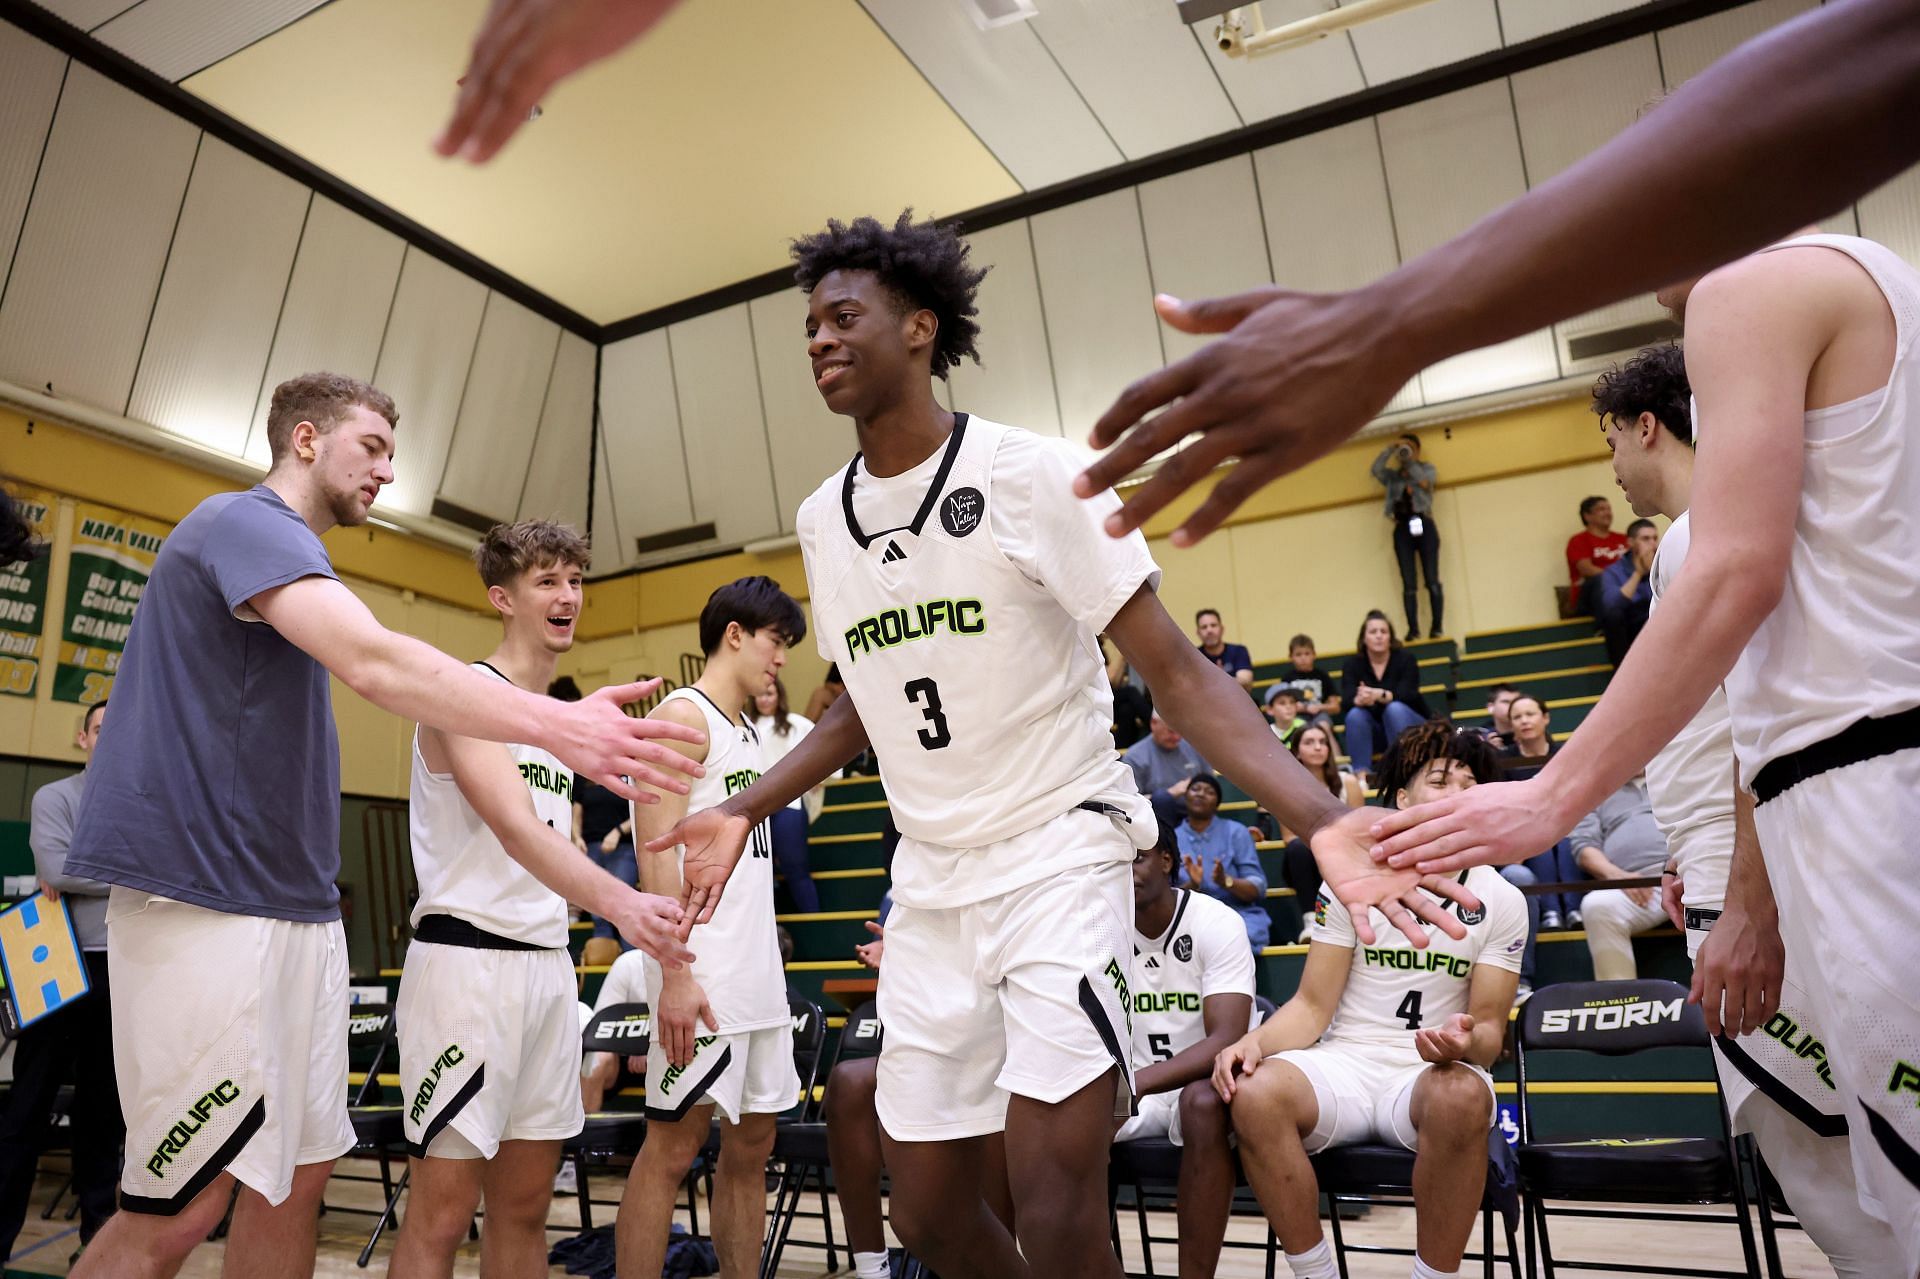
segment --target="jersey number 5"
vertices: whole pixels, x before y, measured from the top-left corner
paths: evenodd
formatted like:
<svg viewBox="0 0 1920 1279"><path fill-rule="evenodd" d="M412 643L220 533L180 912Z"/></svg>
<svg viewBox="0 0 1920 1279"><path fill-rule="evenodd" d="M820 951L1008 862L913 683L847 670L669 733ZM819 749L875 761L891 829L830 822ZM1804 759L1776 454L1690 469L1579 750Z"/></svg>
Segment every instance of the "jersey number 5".
<svg viewBox="0 0 1920 1279"><path fill-rule="evenodd" d="M909 702L919 708L931 727L919 730L917 736L920 743L926 750L936 750L948 746L952 739L947 719L944 715L937 683L931 678L924 677L906 683L903 691Z"/></svg>

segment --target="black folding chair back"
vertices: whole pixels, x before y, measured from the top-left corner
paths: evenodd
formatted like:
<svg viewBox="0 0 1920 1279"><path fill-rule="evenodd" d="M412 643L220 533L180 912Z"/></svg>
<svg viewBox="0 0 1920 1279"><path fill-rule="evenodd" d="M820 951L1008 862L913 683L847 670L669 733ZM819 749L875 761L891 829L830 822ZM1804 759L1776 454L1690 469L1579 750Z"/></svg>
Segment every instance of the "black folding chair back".
<svg viewBox="0 0 1920 1279"><path fill-rule="evenodd" d="M1539 1140L1528 1092L1529 1073L1543 1053L1575 1051L1617 1057L1658 1049L1709 1050L1709 1039L1701 1010L1687 1002L1687 989L1671 981L1649 980L1565 983L1541 987L1523 1007L1516 1036L1516 1095L1520 1132L1518 1156L1525 1199L1530 1276L1533 1268L1532 1236L1538 1228L1540 1260L1549 1279L1558 1267L1667 1275L1736 1276L1761 1273L1744 1180L1740 1174L1724 1105L1718 1106L1721 1134L1718 1138L1639 1134L1617 1128L1569 1139ZM1735 1222L1739 1229L1746 1262L1745 1270L1690 1269L1671 1265L1647 1266L1618 1261L1576 1262L1553 1258L1548 1230L1549 1215L1620 1219ZM1548 1207L1547 1200L1596 1201L1641 1204L1733 1203L1734 1215Z"/></svg>
<svg viewBox="0 0 1920 1279"><path fill-rule="evenodd" d="M583 1049L588 1052L606 1053L624 1057L646 1055L650 1041L650 1008L644 1001L611 1005L592 1014L582 1034Z"/></svg>

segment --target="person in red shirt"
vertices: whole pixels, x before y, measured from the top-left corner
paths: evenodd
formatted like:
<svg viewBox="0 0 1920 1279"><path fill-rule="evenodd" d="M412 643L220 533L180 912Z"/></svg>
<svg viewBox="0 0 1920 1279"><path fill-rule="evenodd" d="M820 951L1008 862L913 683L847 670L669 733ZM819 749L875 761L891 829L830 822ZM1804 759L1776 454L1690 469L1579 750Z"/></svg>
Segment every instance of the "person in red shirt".
<svg viewBox="0 0 1920 1279"><path fill-rule="evenodd" d="M1582 501L1579 510L1584 529L1570 538L1566 546L1566 555L1570 576L1570 583L1578 614L1593 615L1594 611L1591 596L1600 575L1609 565L1626 553L1629 539L1623 534L1612 530L1612 508L1607 498L1592 495Z"/></svg>

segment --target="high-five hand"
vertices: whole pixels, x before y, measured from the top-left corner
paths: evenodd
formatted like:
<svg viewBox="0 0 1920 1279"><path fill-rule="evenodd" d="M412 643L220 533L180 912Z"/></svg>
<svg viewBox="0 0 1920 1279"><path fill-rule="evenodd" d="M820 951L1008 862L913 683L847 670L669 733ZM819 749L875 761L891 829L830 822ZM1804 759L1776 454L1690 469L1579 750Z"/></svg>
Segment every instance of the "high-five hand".
<svg viewBox="0 0 1920 1279"><path fill-rule="evenodd" d="M673 739L701 745L707 739L701 731L660 719L629 717L621 707L644 699L660 685L659 678L633 684L603 688L575 703L555 701L546 710L539 742L577 773L590 777L621 797L641 803L658 803L659 795L637 788L635 782L681 794L689 792L687 778L704 776L704 767L655 739Z"/></svg>
<svg viewBox="0 0 1920 1279"><path fill-rule="evenodd" d="M1349 909L1357 937L1367 945L1376 941L1368 910L1376 906L1415 947L1427 946L1430 936L1416 921L1416 916L1458 940L1466 937L1466 927L1447 907L1447 898L1471 909L1480 907L1480 900L1454 879L1382 866L1370 854L1373 822L1378 810L1363 808L1350 810L1316 832L1309 843L1327 888Z"/></svg>
<svg viewBox="0 0 1920 1279"><path fill-rule="evenodd" d="M1518 862L1552 847L1573 823L1561 826L1538 778L1524 781L1474 787L1430 803L1395 811L1355 810L1369 815L1376 857L1391 867L1447 876L1474 865L1500 865Z"/></svg>
<svg viewBox="0 0 1920 1279"><path fill-rule="evenodd" d="M741 857L753 828L747 818L716 807L693 812L663 834L647 842L644 848L653 853L668 852L676 845L686 846L681 868L684 915L680 922L679 936L684 941L697 924L708 922L719 902L728 878Z"/></svg>

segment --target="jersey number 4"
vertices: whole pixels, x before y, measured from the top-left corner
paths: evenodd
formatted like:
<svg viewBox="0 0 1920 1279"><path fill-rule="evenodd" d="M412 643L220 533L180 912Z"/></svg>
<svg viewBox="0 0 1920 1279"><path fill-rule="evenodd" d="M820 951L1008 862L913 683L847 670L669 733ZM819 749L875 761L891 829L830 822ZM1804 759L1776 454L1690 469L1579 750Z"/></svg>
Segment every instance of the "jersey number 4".
<svg viewBox="0 0 1920 1279"><path fill-rule="evenodd" d="M918 731L917 736L920 743L927 750L943 749L952 742L948 721L944 715L937 683L931 678L924 677L908 682L904 687L904 693L909 702L921 710L930 727Z"/></svg>
<svg viewBox="0 0 1920 1279"><path fill-rule="evenodd" d="M1404 1020L1407 1029L1416 1030L1420 1028L1422 1023L1422 1004L1423 992L1416 990L1408 993L1397 1008L1395 1015Z"/></svg>

